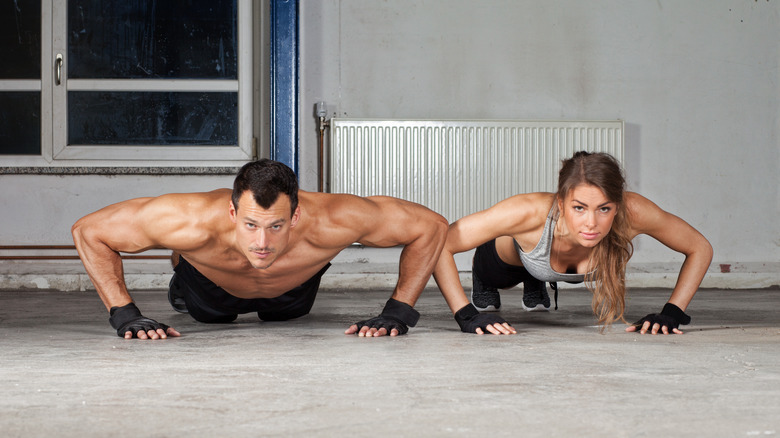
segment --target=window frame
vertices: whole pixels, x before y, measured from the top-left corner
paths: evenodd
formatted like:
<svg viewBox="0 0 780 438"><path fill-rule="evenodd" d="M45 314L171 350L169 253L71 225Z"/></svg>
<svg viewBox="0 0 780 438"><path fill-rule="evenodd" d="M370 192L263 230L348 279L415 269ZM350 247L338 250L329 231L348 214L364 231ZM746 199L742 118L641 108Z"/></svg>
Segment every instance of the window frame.
<svg viewBox="0 0 780 438"><path fill-rule="evenodd" d="M41 18L41 80L0 81L0 90L41 91L41 155L0 155L4 166L79 167L202 167L237 166L256 157L255 122L254 106L257 82L253 68L256 53L253 48L254 27L260 25L252 0L237 0L238 14L237 18L238 34L238 78L229 80L151 79L120 79L100 80L67 78L67 0L42 1ZM236 92L238 104L238 145L212 146L122 145L67 145L67 92L80 90L111 91L157 91ZM64 59L62 67L62 85L54 85L55 56L61 53Z"/></svg>

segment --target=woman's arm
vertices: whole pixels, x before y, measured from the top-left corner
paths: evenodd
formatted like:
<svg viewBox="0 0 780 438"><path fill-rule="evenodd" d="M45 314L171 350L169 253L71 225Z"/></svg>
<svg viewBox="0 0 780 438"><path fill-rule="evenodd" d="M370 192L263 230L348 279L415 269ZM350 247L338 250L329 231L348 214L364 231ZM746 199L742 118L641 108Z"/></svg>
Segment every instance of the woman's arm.
<svg viewBox="0 0 780 438"><path fill-rule="evenodd" d="M713 250L707 239L697 230L680 218L663 210L646 198L634 193L626 193L632 231L634 235L641 234L646 234L654 238L669 248L685 255L685 260L682 265L676 284L668 302L683 311L687 308L698 289L709 267L713 256ZM665 327L651 327L646 323L641 329L643 334L650 328L654 334L659 330L664 331ZM637 327L631 326L628 330L633 332ZM677 329L674 329L674 333L683 333Z"/></svg>
<svg viewBox="0 0 780 438"><path fill-rule="evenodd" d="M552 201L552 195L545 193L535 193L515 196L502 201L488 209L464 217L450 225L445 243L433 274L439 288L452 312L456 313L469 304L460 280L454 257L455 254L473 249L486 242L501 236L513 236L534 230L543 224ZM494 334L507 334L516 332L507 323L487 325L487 330ZM477 334L483 331L477 328Z"/></svg>

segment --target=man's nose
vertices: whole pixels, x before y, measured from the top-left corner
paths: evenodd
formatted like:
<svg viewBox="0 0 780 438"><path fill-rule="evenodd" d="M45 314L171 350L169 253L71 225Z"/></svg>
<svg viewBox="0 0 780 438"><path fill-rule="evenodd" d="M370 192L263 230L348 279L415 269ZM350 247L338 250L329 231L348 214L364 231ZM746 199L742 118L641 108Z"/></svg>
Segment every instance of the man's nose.
<svg viewBox="0 0 780 438"><path fill-rule="evenodd" d="M267 240L267 236L265 230L261 229L259 229L256 234L255 239L255 243L258 248L264 248L266 244Z"/></svg>

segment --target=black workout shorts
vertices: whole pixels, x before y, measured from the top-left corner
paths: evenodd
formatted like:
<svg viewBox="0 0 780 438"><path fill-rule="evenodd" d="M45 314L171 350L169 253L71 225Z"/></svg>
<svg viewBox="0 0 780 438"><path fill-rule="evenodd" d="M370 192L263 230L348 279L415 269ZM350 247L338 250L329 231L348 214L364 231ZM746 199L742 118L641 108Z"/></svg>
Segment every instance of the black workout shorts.
<svg viewBox="0 0 780 438"><path fill-rule="evenodd" d="M476 275L484 285L501 289L510 288L526 280L536 280L525 267L521 266L510 265L502 260L497 253L494 239L483 244L476 248L473 260L472 269L473 275Z"/></svg>
<svg viewBox="0 0 780 438"><path fill-rule="evenodd" d="M171 287L179 287L178 293L182 295L186 304L188 313L196 320L202 322L224 322L233 320L239 314L257 312L260 319L267 321L282 321L300 317L309 313L315 300L322 276L330 266L328 262L319 272L299 286L275 298L262 298L246 299L233 296L204 276L181 256L178 264L174 269L175 273L171 283Z"/></svg>

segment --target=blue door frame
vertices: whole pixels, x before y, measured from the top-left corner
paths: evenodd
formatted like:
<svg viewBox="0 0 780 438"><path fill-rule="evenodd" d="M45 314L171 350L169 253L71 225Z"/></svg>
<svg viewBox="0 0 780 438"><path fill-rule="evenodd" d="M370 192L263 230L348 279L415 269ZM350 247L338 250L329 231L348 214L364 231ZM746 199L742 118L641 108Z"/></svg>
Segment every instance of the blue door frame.
<svg viewBox="0 0 780 438"><path fill-rule="evenodd" d="M271 110L271 159L285 163L298 175L298 68L299 60L298 19L298 0L271 0Z"/></svg>

